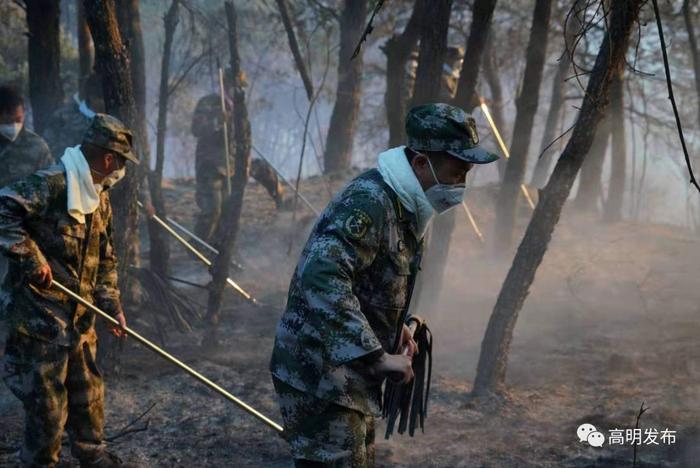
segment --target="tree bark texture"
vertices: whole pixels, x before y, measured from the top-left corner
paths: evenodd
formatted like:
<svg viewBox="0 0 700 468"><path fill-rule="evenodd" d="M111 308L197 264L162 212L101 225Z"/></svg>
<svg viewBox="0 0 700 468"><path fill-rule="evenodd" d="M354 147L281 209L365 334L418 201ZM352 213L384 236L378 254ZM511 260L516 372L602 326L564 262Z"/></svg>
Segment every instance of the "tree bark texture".
<svg viewBox="0 0 700 468"><path fill-rule="evenodd" d="M585 213L591 213L596 211L598 206L598 202L602 197L602 173L610 139L610 117L604 117L599 125L591 148L587 157L582 166L579 181L579 187L574 202L574 206L579 210Z"/></svg>
<svg viewBox="0 0 700 468"><path fill-rule="evenodd" d="M695 84L698 102L698 125L700 125L700 49L698 45L698 40L696 36L690 8L690 0L684 0L682 8L682 11L688 37L689 48L694 71Z"/></svg>
<svg viewBox="0 0 700 468"><path fill-rule="evenodd" d="M145 54L140 16L140 0L118 0L117 5L118 24L121 33L123 41L128 51L131 65L131 69L132 83L136 108L139 114L145 116L146 88L146 75Z"/></svg>
<svg viewBox="0 0 700 468"><path fill-rule="evenodd" d="M80 95L83 99L86 97L85 88L85 83L92 73L94 65L94 46L88 25L85 16L84 7L82 1L77 1L77 30L78 40L79 62L79 89Z"/></svg>
<svg viewBox="0 0 700 468"><path fill-rule="evenodd" d="M234 85L233 108L235 155L235 171L232 181L232 191L225 204L223 217L217 237L220 241L220 253L215 259L212 266L212 274L213 278L208 301L207 321L209 328L208 333L212 339L216 341L216 331L218 327L223 300L223 296L237 234L239 229L244 193L249 174L251 139L251 131L245 99L245 92L243 86L238 41L236 9L233 2L227 1L225 5L228 27L229 44Z"/></svg>
<svg viewBox="0 0 700 468"><path fill-rule="evenodd" d="M340 41L336 98L329 125L324 156L324 173L332 173L349 169L351 162L354 136L356 132L362 87L363 53L362 48L356 58L351 60L351 57L364 29L368 4L368 0L345 0L344 5L340 18Z"/></svg>
<svg viewBox="0 0 700 468"><path fill-rule="evenodd" d="M130 64L130 72L136 109L136 120L133 128L141 143L139 152L141 163L137 171L139 179L138 186L142 187L150 171L150 165L151 157L146 118L146 82L145 55L140 15L140 0L120 0L117 4L117 20L121 35L127 51ZM154 221L149 220L149 247L152 252L150 258L164 252L165 235L160 232L156 233L157 228ZM134 250L134 255L130 262L136 265L140 264L140 244L136 243ZM150 191L139 191L138 195L145 197L150 197ZM153 203L153 201L146 199L144 203Z"/></svg>
<svg viewBox="0 0 700 468"><path fill-rule="evenodd" d="M389 130L389 147L395 147L404 143L406 139L405 130L405 116L407 112L407 104L412 93L407 79L408 77L407 65L412 53L416 48L420 35L421 25L429 0L416 0L410 18L402 33L391 37L382 48L387 58L386 79L386 90L384 100Z"/></svg>
<svg viewBox="0 0 700 468"><path fill-rule="evenodd" d="M497 251L504 251L510 248L512 240L515 221L516 205L519 199L520 186L523 181L531 139L534 120L537 109L546 53L549 23L551 14L552 0L536 0L530 37L526 54L526 65L524 73L522 89L516 101L517 112L510 150L510 158L507 163L503 182L498 197L494 240Z"/></svg>
<svg viewBox="0 0 700 468"><path fill-rule="evenodd" d="M452 5L452 0L432 0L430 4L430 20L422 21L420 39L419 56L411 107L436 101L440 93L441 80L447 49L447 38Z"/></svg>
<svg viewBox="0 0 700 468"><path fill-rule="evenodd" d="M138 126L138 118L133 94L130 64L118 27L114 0L84 0L86 18L94 41L96 68L101 78L106 109L107 113L116 117L134 131L136 152L140 155L146 141L142 138L143 133ZM137 167L130 167L124 180L111 193L114 217L114 246L120 260L118 272L123 290L126 283L128 266L135 259L138 248L137 222L138 215L136 202L138 198L140 180Z"/></svg>
<svg viewBox="0 0 700 468"><path fill-rule="evenodd" d="M469 36L467 40L465 56L460 74L457 91L454 100L454 104L470 113L479 105L476 89L483 54L487 44L492 19L496 4L496 0L474 0L472 22Z"/></svg>
<svg viewBox="0 0 700 468"><path fill-rule="evenodd" d="M292 22L287 0L276 0L276 1L288 39L290 47L297 69L299 72L309 101L311 101L314 93L313 86L309 72L300 50Z"/></svg>
<svg viewBox="0 0 700 468"><path fill-rule="evenodd" d="M526 298L538 267L542 261L552 235L577 174L595 136L597 126L601 119L608 101L611 83L620 65L624 63L631 32L644 0L630 0L623 2L613 2L608 22L609 34L605 36L589 79L585 96L572 135L556 165L553 173L538 203L498 297L483 340L473 392L473 396L498 395L504 391L507 360L516 320Z"/></svg>
<svg viewBox="0 0 700 468"><path fill-rule="evenodd" d="M64 97L60 77L60 3L56 0L26 0L26 17L28 29L28 59L29 81L29 95L32 107L34 129L37 133L41 134L47 121L56 109L61 106Z"/></svg>
<svg viewBox="0 0 700 468"><path fill-rule="evenodd" d="M149 186L153 205L157 215L164 220L167 214L162 189L162 180L165 156L165 145L167 129L168 107L170 92L169 82L170 78L170 63L172 52L173 41L178 22L179 0L173 0L164 18L164 41L159 92L158 115L156 141L156 163L154 171L149 171ZM151 270L162 276L167 275L170 252L168 238L159 225L150 219L148 225L150 243L149 262Z"/></svg>
<svg viewBox="0 0 700 468"><path fill-rule="evenodd" d="M612 144L610 181L607 198L604 206L603 221L610 223L621 221L626 183L626 161L627 157L624 102L624 85L623 70L622 68L614 78L611 87L610 105Z"/></svg>

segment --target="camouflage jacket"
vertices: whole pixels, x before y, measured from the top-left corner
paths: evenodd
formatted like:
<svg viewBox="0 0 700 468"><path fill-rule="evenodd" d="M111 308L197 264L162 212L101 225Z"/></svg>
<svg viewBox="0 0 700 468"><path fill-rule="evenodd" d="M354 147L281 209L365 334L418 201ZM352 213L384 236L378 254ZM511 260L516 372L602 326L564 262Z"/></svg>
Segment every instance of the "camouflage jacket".
<svg viewBox="0 0 700 468"><path fill-rule="evenodd" d="M30 130L23 128L13 143L0 136L0 188L29 175L38 170L53 164L53 160L48 147L42 138Z"/></svg>
<svg viewBox="0 0 700 468"><path fill-rule="evenodd" d="M81 113L77 104L73 102L69 102L54 112L45 127L43 135L54 158L59 161L67 147L73 147L80 144L86 131L90 125L92 119Z"/></svg>
<svg viewBox="0 0 700 468"><path fill-rule="evenodd" d="M226 176L226 165L224 157L224 145L223 122L220 98L219 94L211 94L201 98L197 104L193 116L191 129L192 133L198 140L196 151L196 159L195 166L197 172L204 171L211 171L216 172L222 176ZM231 131L231 126L229 121L229 158L231 171L230 176L234 167Z"/></svg>
<svg viewBox="0 0 700 468"><path fill-rule="evenodd" d="M410 299L410 285L417 269L422 245L417 239L415 215L403 209L396 195L375 169L360 175L332 200L318 220L302 253L291 282L286 309L278 325L270 368L275 377L297 389L366 414L379 414L382 382L368 376L364 357L382 351L394 353L393 347Z"/></svg>
<svg viewBox="0 0 700 468"><path fill-rule="evenodd" d="M29 277L39 266L48 263L56 280L112 315L117 315L121 310L117 280L117 262L112 246L112 213L108 194L104 190L100 196L100 205L94 213L87 216L85 225L78 223L67 213L67 196L65 170L61 163L31 175L0 190L0 251L9 258L9 269L3 287L11 295L5 312L9 329L43 340L62 345L73 345L79 334L93 332L94 314L56 289L41 289L29 283Z"/></svg>

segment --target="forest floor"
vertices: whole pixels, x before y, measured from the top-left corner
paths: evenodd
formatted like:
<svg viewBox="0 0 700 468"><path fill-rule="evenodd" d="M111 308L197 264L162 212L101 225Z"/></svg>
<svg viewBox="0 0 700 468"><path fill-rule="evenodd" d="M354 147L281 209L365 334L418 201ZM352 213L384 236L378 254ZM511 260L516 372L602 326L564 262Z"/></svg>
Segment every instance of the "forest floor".
<svg viewBox="0 0 700 468"><path fill-rule="evenodd" d="M425 435L383 437L384 424L377 423L377 466L454 467L572 467L632 466L632 444L608 445L610 429L633 429L641 403L649 408L640 421L640 428L677 431L675 442L639 446L637 466L697 467L700 456L700 319L700 290L697 283L700 271L700 240L679 228L626 222L608 226L565 212L517 323L508 366L509 403L494 413L468 399L484 331L514 252L494 257L478 242L462 216L454 233L445 289L439 303L421 313L428 319L435 337L433 384ZM111 437L154 403L152 410L131 428L140 428L148 421L148 429L118 437L110 447L123 458L147 466L217 467L232 466L291 467L284 440L250 416L131 340L120 355L119 372L106 375L106 433ZM290 211L277 212L261 186L252 183L247 190L237 256L246 269L232 276L266 305L256 309L228 293L222 327L224 347L215 353L200 348L201 324L190 334L169 332L165 348L275 420L280 419L267 367L276 323L284 307L287 285L312 220L305 215L293 225ZM22 433L22 408L5 387L0 384L0 466L13 466ZM171 181L167 195L172 217L190 228L194 222L193 181ZM467 199L487 238L493 227L494 188L469 189ZM202 284L208 283L208 272L173 242L172 275ZM340 187L318 178L302 182L302 190L319 209L323 207L330 192ZM581 423L591 423L607 437L600 449L579 441L575 431ZM154 337L150 311L128 311L131 326ZM181 286L190 298L205 307L207 298L203 289ZM77 466L65 445L63 466ZM527 223L527 208L523 208L519 222L520 233Z"/></svg>

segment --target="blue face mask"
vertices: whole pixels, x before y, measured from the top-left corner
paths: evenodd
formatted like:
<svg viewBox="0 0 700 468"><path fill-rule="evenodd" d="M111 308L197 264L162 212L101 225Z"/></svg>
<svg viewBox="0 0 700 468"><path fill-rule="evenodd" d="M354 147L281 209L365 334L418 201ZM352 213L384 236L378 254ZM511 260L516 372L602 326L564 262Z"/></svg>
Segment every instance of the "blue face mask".
<svg viewBox="0 0 700 468"><path fill-rule="evenodd" d="M439 182L430 160L426 155L431 172L436 183L425 191L426 197L437 213L440 214L461 203L462 203L465 191L465 184L443 184Z"/></svg>

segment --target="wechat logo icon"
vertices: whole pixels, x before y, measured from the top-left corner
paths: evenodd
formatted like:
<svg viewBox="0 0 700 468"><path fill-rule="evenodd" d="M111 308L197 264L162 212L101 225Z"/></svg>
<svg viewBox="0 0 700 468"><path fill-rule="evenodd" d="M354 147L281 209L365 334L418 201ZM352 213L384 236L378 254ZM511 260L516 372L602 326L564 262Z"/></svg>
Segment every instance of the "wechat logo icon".
<svg viewBox="0 0 700 468"><path fill-rule="evenodd" d="M605 436L600 432L592 425L587 423L579 426L577 430L577 435L579 439L579 442L585 442L594 447L602 447L605 441Z"/></svg>

